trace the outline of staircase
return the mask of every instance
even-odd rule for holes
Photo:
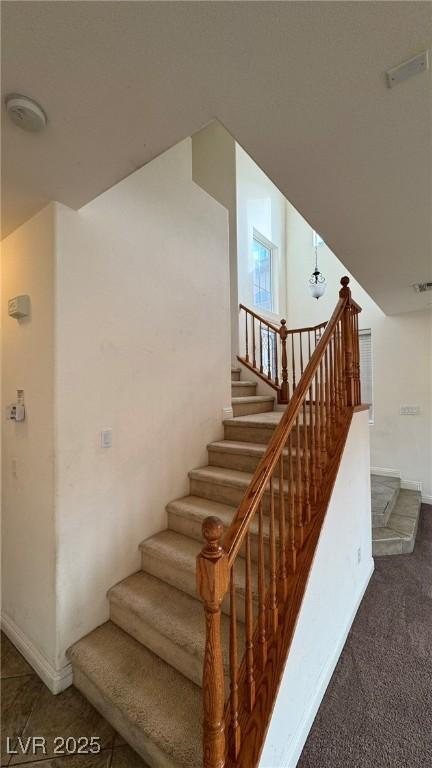
[[[373,555],[379,556],[384,555],[393,555],[411,553],[414,548],[421,506],[421,493],[417,491],[401,489],[401,483],[399,478],[377,476],[372,474],[371,479],[372,513],[372,547]]]
[[[242,380],[240,369],[232,369],[232,418],[224,420],[224,439],[208,445],[209,465],[189,472],[190,495],[167,504],[168,528],[140,543],[142,569],[109,590],[110,620],[73,645],[68,651],[75,685],[152,768],[253,768],[257,765],[309,575],[354,410],[360,406],[358,315],[361,309],[352,298],[345,276],[331,320],[317,327],[288,330],[283,320],[279,331],[253,313],[244,333],[250,340],[243,363],[246,370],[268,380],[280,403],[288,399],[287,409],[275,412],[273,395],[257,395],[255,382]]]
[[[208,445],[209,466],[190,471],[190,495],[168,503],[168,529],[140,543],[142,569],[109,590],[110,620],[75,644],[68,653],[73,669],[75,685],[150,765],[156,768],[202,766],[202,684],[204,649],[204,617],[202,603],[196,592],[196,558],[202,547],[202,523],[209,515],[218,516],[228,528],[253,474],[282,413],[274,411],[274,396],[256,396],[256,383],[240,380],[240,369],[232,369],[232,404],[234,417],[224,422],[225,439]],[[229,618],[223,614],[222,623],[226,673],[229,641]],[[243,602],[239,600],[238,636],[243,643]],[[256,553],[257,530],[255,525],[252,546]],[[239,570],[244,572],[245,564],[242,560]]]

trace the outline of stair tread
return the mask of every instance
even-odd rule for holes
[[[268,411],[266,412],[232,417],[223,421],[224,425],[243,425],[253,427],[266,427],[270,429],[274,429],[280,421],[284,411]]]
[[[248,487],[254,474],[249,472],[221,467],[209,465],[204,467],[192,470],[189,474],[190,479],[201,480],[226,485],[226,484],[238,487]],[[277,477],[273,480],[275,492],[277,492],[279,485],[279,480]],[[287,488],[287,482],[285,481],[283,486]]]
[[[252,386],[257,386],[257,383],[250,380],[242,380],[238,381],[232,381],[231,383],[232,387],[237,388],[248,388]]]
[[[76,643],[68,652],[69,658],[102,697],[106,705],[104,714],[109,716],[109,710],[114,710],[116,728],[119,721],[127,721],[133,731],[140,733],[134,740],[136,749],[141,736],[156,745],[168,758],[167,764],[184,768],[194,768],[202,765],[201,729],[202,711],[202,692],[200,688],[111,622],[107,622]],[[145,750],[140,750],[146,760]]]
[[[274,402],[274,397],[270,395],[250,395],[246,396],[236,396],[231,398],[233,405],[240,404],[257,403],[261,403]],[[240,417],[234,417],[237,418],[242,418]]]
[[[207,447],[208,450],[215,450],[223,452],[262,457],[268,448],[266,444],[261,443],[234,441],[232,440],[223,440],[210,443]],[[288,450],[284,449],[284,455],[288,455]]]
[[[192,572],[195,580],[196,568],[196,557],[202,549],[203,543],[173,531],[167,529],[141,542],[140,549],[143,555],[143,569],[145,572],[145,556],[147,554],[171,563],[175,566],[176,571],[180,570]],[[236,562],[236,583],[238,592],[244,593],[245,573],[245,562],[243,557],[237,557]],[[257,578],[256,569],[253,569],[252,575],[253,589],[254,596],[257,593]]]
[[[413,491],[404,489],[399,491],[398,498],[386,526],[374,526],[372,530],[372,542],[388,540],[399,541],[412,541],[416,535],[421,503],[421,495],[419,491]]]
[[[197,518],[203,521],[207,516],[212,515],[216,516],[220,519],[224,526],[225,531],[232,522],[237,511],[237,507],[216,502],[192,495],[177,500],[168,505],[167,509],[183,516]],[[252,536],[258,535],[258,519],[256,515],[251,521],[249,530]],[[265,516],[263,522],[263,535],[265,541],[269,536],[269,518]],[[278,533],[276,530],[276,535],[278,538]]]

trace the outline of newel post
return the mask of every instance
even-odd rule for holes
[[[220,543],[223,533],[223,523],[216,517],[210,516],[203,521],[202,532],[206,543],[197,558],[197,589],[204,603],[206,630],[203,675],[203,706],[204,710],[203,727],[203,768],[223,768],[225,760],[224,707],[225,700],[224,685],[224,673],[221,640],[221,603],[227,591],[229,573],[227,556]]]
[[[282,403],[287,403],[289,398],[288,395],[288,380],[287,359],[286,340],[288,335],[288,331],[286,327],[286,320],[282,318],[279,333],[281,340],[281,364],[282,374],[281,393],[280,398]]]
[[[353,339],[351,317],[351,291],[349,287],[349,277],[345,276],[340,280],[342,287],[339,293],[339,298],[346,298],[346,304],[344,310],[342,321],[342,335],[344,355],[344,371],[347,405],[352,406],[356,404],[354,378],[353,355]]]

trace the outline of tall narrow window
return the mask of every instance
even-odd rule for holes
[[[255,307],[272,312],[273,306],[272,269],[272,246],[254,232],[253,243],[253,300]]]
[[[362,402],[369,405],[369,421],[373,423],[373,375],[372,346],[371,329],[359,331],[360,365],[361,394]]]

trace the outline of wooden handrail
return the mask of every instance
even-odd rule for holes
[[[222,539],[222,546],[228,557],[229,566],[231,566],[241,547],[245,532],[255,512],[270,477],[279,459],[288,436],[299,413],[303,398],[307,393],[313,378],[320,363],[329,339],[338,322],[341,318],[347,302],[347,298],[340,298],[329,322],[320,341],[307,365],[299,385],[296,389],[278,426],[275,430],[265,453],[257,467],[232,523]]]
[[[268,326],[274,331],[278,333],[279,329],[269,321],[255,312],[245,305],[241,303],[239,305],[239,309],[243,309],[244,310],[249,314],[254,317],[258,320],[263,324]]]
[[[305,589],[308,575],[353,411],[360,401],[358,314],[362,309],[352,300],[348,277],[342,277],[338,301],[329,322],[289,333],[283,321],[280,329],[272,328],[280,339],[282,381],[279,387],[288,405],[253,475],[232,522],[224,535],[222,522],[213,516],[203,522],[203,533],[206,543],[197,559],[197,587],[204,604],[206,631],[203,677],[203,717],[204,768],[255,768],[258,759]],[[222,650],[221,623],[222,608],[230,616],[229,697],[225,696],[225,674]],[[259,321],[260,341],[262,324],[268,332],[272,325],[241,305],[254,319],[245,329],[246,351],[249,333],[252,340],[252,361],[239,358],[253,370],[257,368],[255,318]],[[238,621],[244,621],[244,654],[238,659]],[[270,385],[274,386],[278,376],[278,363],[275,355],[275,375]],[[288,379],[288,351],[292,368]],[[262,349],[257,357],[262,367]],[[264,514],[269,522],[264,526]]]

